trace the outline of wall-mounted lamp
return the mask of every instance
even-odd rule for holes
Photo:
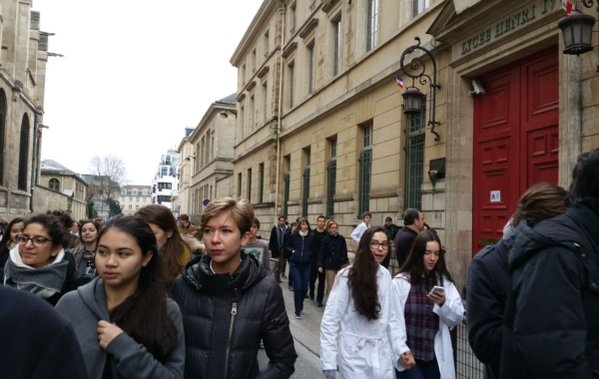
[[[194,159],[196,159],[195,153],[194,155],[189,156],[185,158],[184,159],[184,160],[189,161],[192,159],[196,160]]]
[[[564,49],[562,53],[572,55],[579,55],[593,50],[592,41],[592,33],[595,22],[595,17],[580,12],[580,3],[587,8],[591,8],[594,4],[594,0],[580,0],[575,2],[574,11],[569,15],[558,23],[559,28],[561,29],[564,41]],[[599,2],[598,0],[597,11],[599,15]],[[598,63],[597,70],[599,73],[599,65]]]
[[[435,119],[436,103],[436,91],[442,87],[437,82],[437,71],[436,62],[430,51],[420,45],[421,41],[419,37],[415,37],[417,43],[405,49],[402,54],[400,60],[401,69],[405,75],[412,79],[412,85],[408,87],[402,96],[404,99],[404,113],[409,114],[417,113],[421,111],[423,102],[426,100],[426,96],[414,85],[417,78],[419,83],[430,87],[430,100],[429,117],[427,125],[431,125],[431,133],[435,135],[434,141],[440,141],[440,136],[435,130],[436,126],[441,124]],[[432,78],[426,71],[426,66],[422,56],[413,57],[408,64],[405,63],[406,57],[416,50],[422,50],[429,58],[433,66]]]

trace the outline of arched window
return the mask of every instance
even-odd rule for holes
[[[21,125],[20,140],[19,164],[18,175],[18,190],[28,191],[27,190],[28,169],[30,165],[28,154],[29,156],[29,145],[30,125],[28,117],[26,113],[23,117]]]
[[[6,108],[7,108],[5,92],[0,89],[0,185],[3,185],[4,181],[4,166],[5,148],[5,144],[6,126],[5,128],[6,120]]]
[[[60,189],[60,183],[58,179],[54,178],[53,178],[49,180],[49,189],[56,191],[59,191]]]

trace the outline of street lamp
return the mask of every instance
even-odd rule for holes
[[[595,22],[595,17],[580,12],[580,3],[587,8],[591,8],[594,4],[594,0],[581,0],[576,2],[573,13],[569,15],[558,23],[558,27],[562,30],[564,45],[563,53],[570,55],[579,55],[593,50],[592,41],[592,33]],[[599,14],[599,0],[597,10]],[[598,63],[597,70],[599,73],[599,65]]]
[[[430,101],[429,116],[427,125],[431,125],[431,133],[435,135],[434,141],[440,141],[440,135],[435,130],[436,126],[441,124],[435,119],[436,105],[436,91],[441,88],[437,81],[437,71],[436,62],[434,57],[429,50],[421,46],[421,41],[419,37],[415,37],[416,44],[405,49],[402,54],[400,60],[401,69],[406,76],[412,79],[412,85],[408,87],[402,96],[404,100],[404,114],[413,114],[421,111],[423,103],[427,98],[415,85],[416,78],[421,85],[428,85],[430,89],[429,96]],[[416,56],[406,63],[406,57],[417,50],[422,50],[428,57],[433,67],[432,74],[428,74],[426,70],[426,65],[421,56]]]

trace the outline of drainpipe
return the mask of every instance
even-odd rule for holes
[[[283,59],[283,51],[285,44],[285,27],[286,9],[284,4],[281,0],[281,6],[278,11],[282,18],[281,25],[281,38],[279,58],[280,59],[279,70],[278,106],[277,113],[277,123],[275,132],[276,144],[276,171],[275,194],[274,220],[276,220],[279,214],[279,191],[281,168],[281,148],[280,135],[282,127],[281,125],[282,121],[282,106],[283,84],[283,66],[284,68]]]

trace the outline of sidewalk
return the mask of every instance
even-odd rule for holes
[[[302,319],[295,319],[294,314],[294,292],[288,289],[287,279],[283,279],[281,286],[290,323],[291,332],[294,338],[295,346],[298,356],[295,365],[295,373],[290,377],[294,379],[313,379],[323,377],[320,368],[320,322],[324,311],[324,307],[318,308],[316,302],[309,299],[304,299],[304,310],[302,315]],[[268,360],[264,351],[260,349],[259,358],[261,367],[267,364]]]

